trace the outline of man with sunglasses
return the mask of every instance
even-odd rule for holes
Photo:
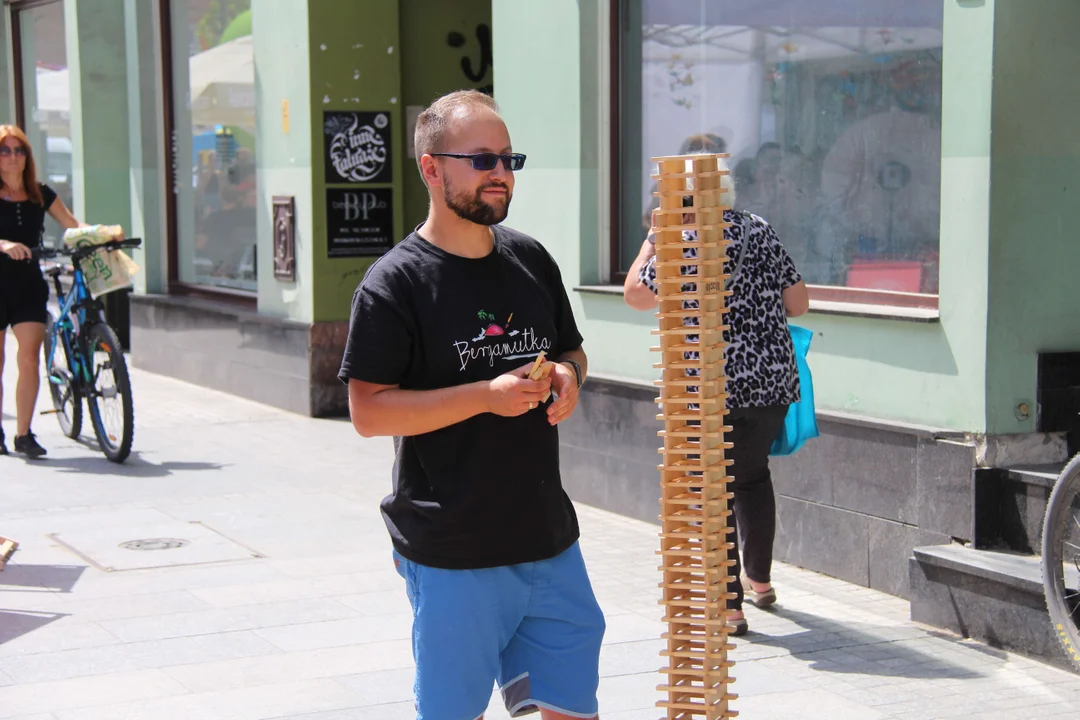
[[[496,681],[511,716],[539,710],[543,720],[596,717],[599,651],[605,627],[577,542],[579,533],[575,511],[560,482],[558,425],[574,411],[587,366],[581,340],[557,264],[538,241],[499,224],[507,217],[514,187],[514,172],[523,168],[526,156],[513,152],[508,132],[491,97],[472,90],[441,97],[418,117],[414,139],[419,169],[431,198],[427,220],[373,265],[354,294],[347,344],[339,376],[348,385],[351,420],[361,436],[394,436],[396,453],[392,491],[381,506],[412,609],[418,720],[472,720],[483,716]],[[530,371],[540,355],[554,363],[546,379],[530,380]]]

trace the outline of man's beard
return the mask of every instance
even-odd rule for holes
[[[444,186],[444,199],[448,207],[463,219],[476,224],[489,226],[500,223],[507,217],[511,198],[511,193],[505,185],[497,184],[490,184],[479,187],[474,194],[470,197],[467,192],[458,193],[450,183],[446,182]],[[503,187],[507,190],[505,207],[499,208],[485,202],[482,194],[484,190],[493,187]]]

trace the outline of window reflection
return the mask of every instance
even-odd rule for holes
[[[19,28],[21,53],[23,105],[25,112],[25,131],[33,149],[38,172],[38,181],[50,185],[67,207],[74,208],[73,195],[72,151],[70,119],[70,79],[67,63],[65,39],[64,3],[56,2],[19,11],[16,17]],[[51,216],[46,216],[44,238],[46,244],[56,246],[64,231]]]
[[[180,277],[183,281],[251,291],[256,290],[256,244],[255,99],[250,0],[178,0],[173,2],[174,92],[177,97],[175,117],[177,163],[190,156],[191,187],[177,187]],[[177,67],[182,51],[184,67]]]
[[[649,157],[685,152],[688,146],[729,154],[737,190],[736,207],[760,215],[772,224],[809,284],[936,293],[939,238],[942,8],[940,0],[858,0],[724,0],[632,0],[628,10],[641,35],[627,39],[634,47],[623,57],[640,70],[640,176],[631,180],[626,201],[642,210],[625,215],[645,219],[654,200]],[[623,265],[627,266],[642,238],[637,228],[623,236]]]

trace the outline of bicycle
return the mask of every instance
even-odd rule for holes
[[[1044,520],[1042,547],[1042,572],[1045,598],[1055,634],[1073,665],[1080,671],[1080,455],[1076,455],[1066,466],[1056,482],[1050,497]]]
[[[49,313],[47,319],[45,345],[46,374],[54,409],[41,414],[56,414],[62,431],[68,438],[77,439],[81,434],[85,399],[97,441],[106,458],[115,463],[123,463],[131,452],[134,430],[134,412],[128,367],[118,338],[105,319],[103,304],[92,297],[79,263],[100,251],[108,252],[139,247],[142,239],[133,238],[77,248],[39,248],[34,251],[35,258],[45,259],[63,256],[72,259],[73,279],[70,292],[65,293],[59,277],[64,272],[58,264],[44,271],[54,282],[59,311],[55,318]],[[111,383],[107,382],[106,374],[111,375]]]

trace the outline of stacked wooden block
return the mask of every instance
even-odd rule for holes
[[[731,501],[725,443],[726,387],[723,333],[725,329],[726,299],[724,264],[728,242],[724,238],[726,204],[718,161],[724,155],[693,155],[656,158],[659,207],[653,214],[656,266],[660,346],[652,349],[661,353],[658,405],[664,426],[661,466],[661,600],[668,629],[664,635],[667,682],[657,687],[667,697],[656,705],[666,709],[666,720],[716,719],[737,717],[730,704],[737,696],[729,692],[731,660],[726,601],[733,598],[727,589],[734,563],[729,560]],[[696,237],[683,237],[686,230],[696,232]],[[684,198],[692,198],[692,205],[684,206]]]
[[[3,570],[10,558],[18,548],[18,544],[16,541],[1,537],[0,538],[0,570]]]

